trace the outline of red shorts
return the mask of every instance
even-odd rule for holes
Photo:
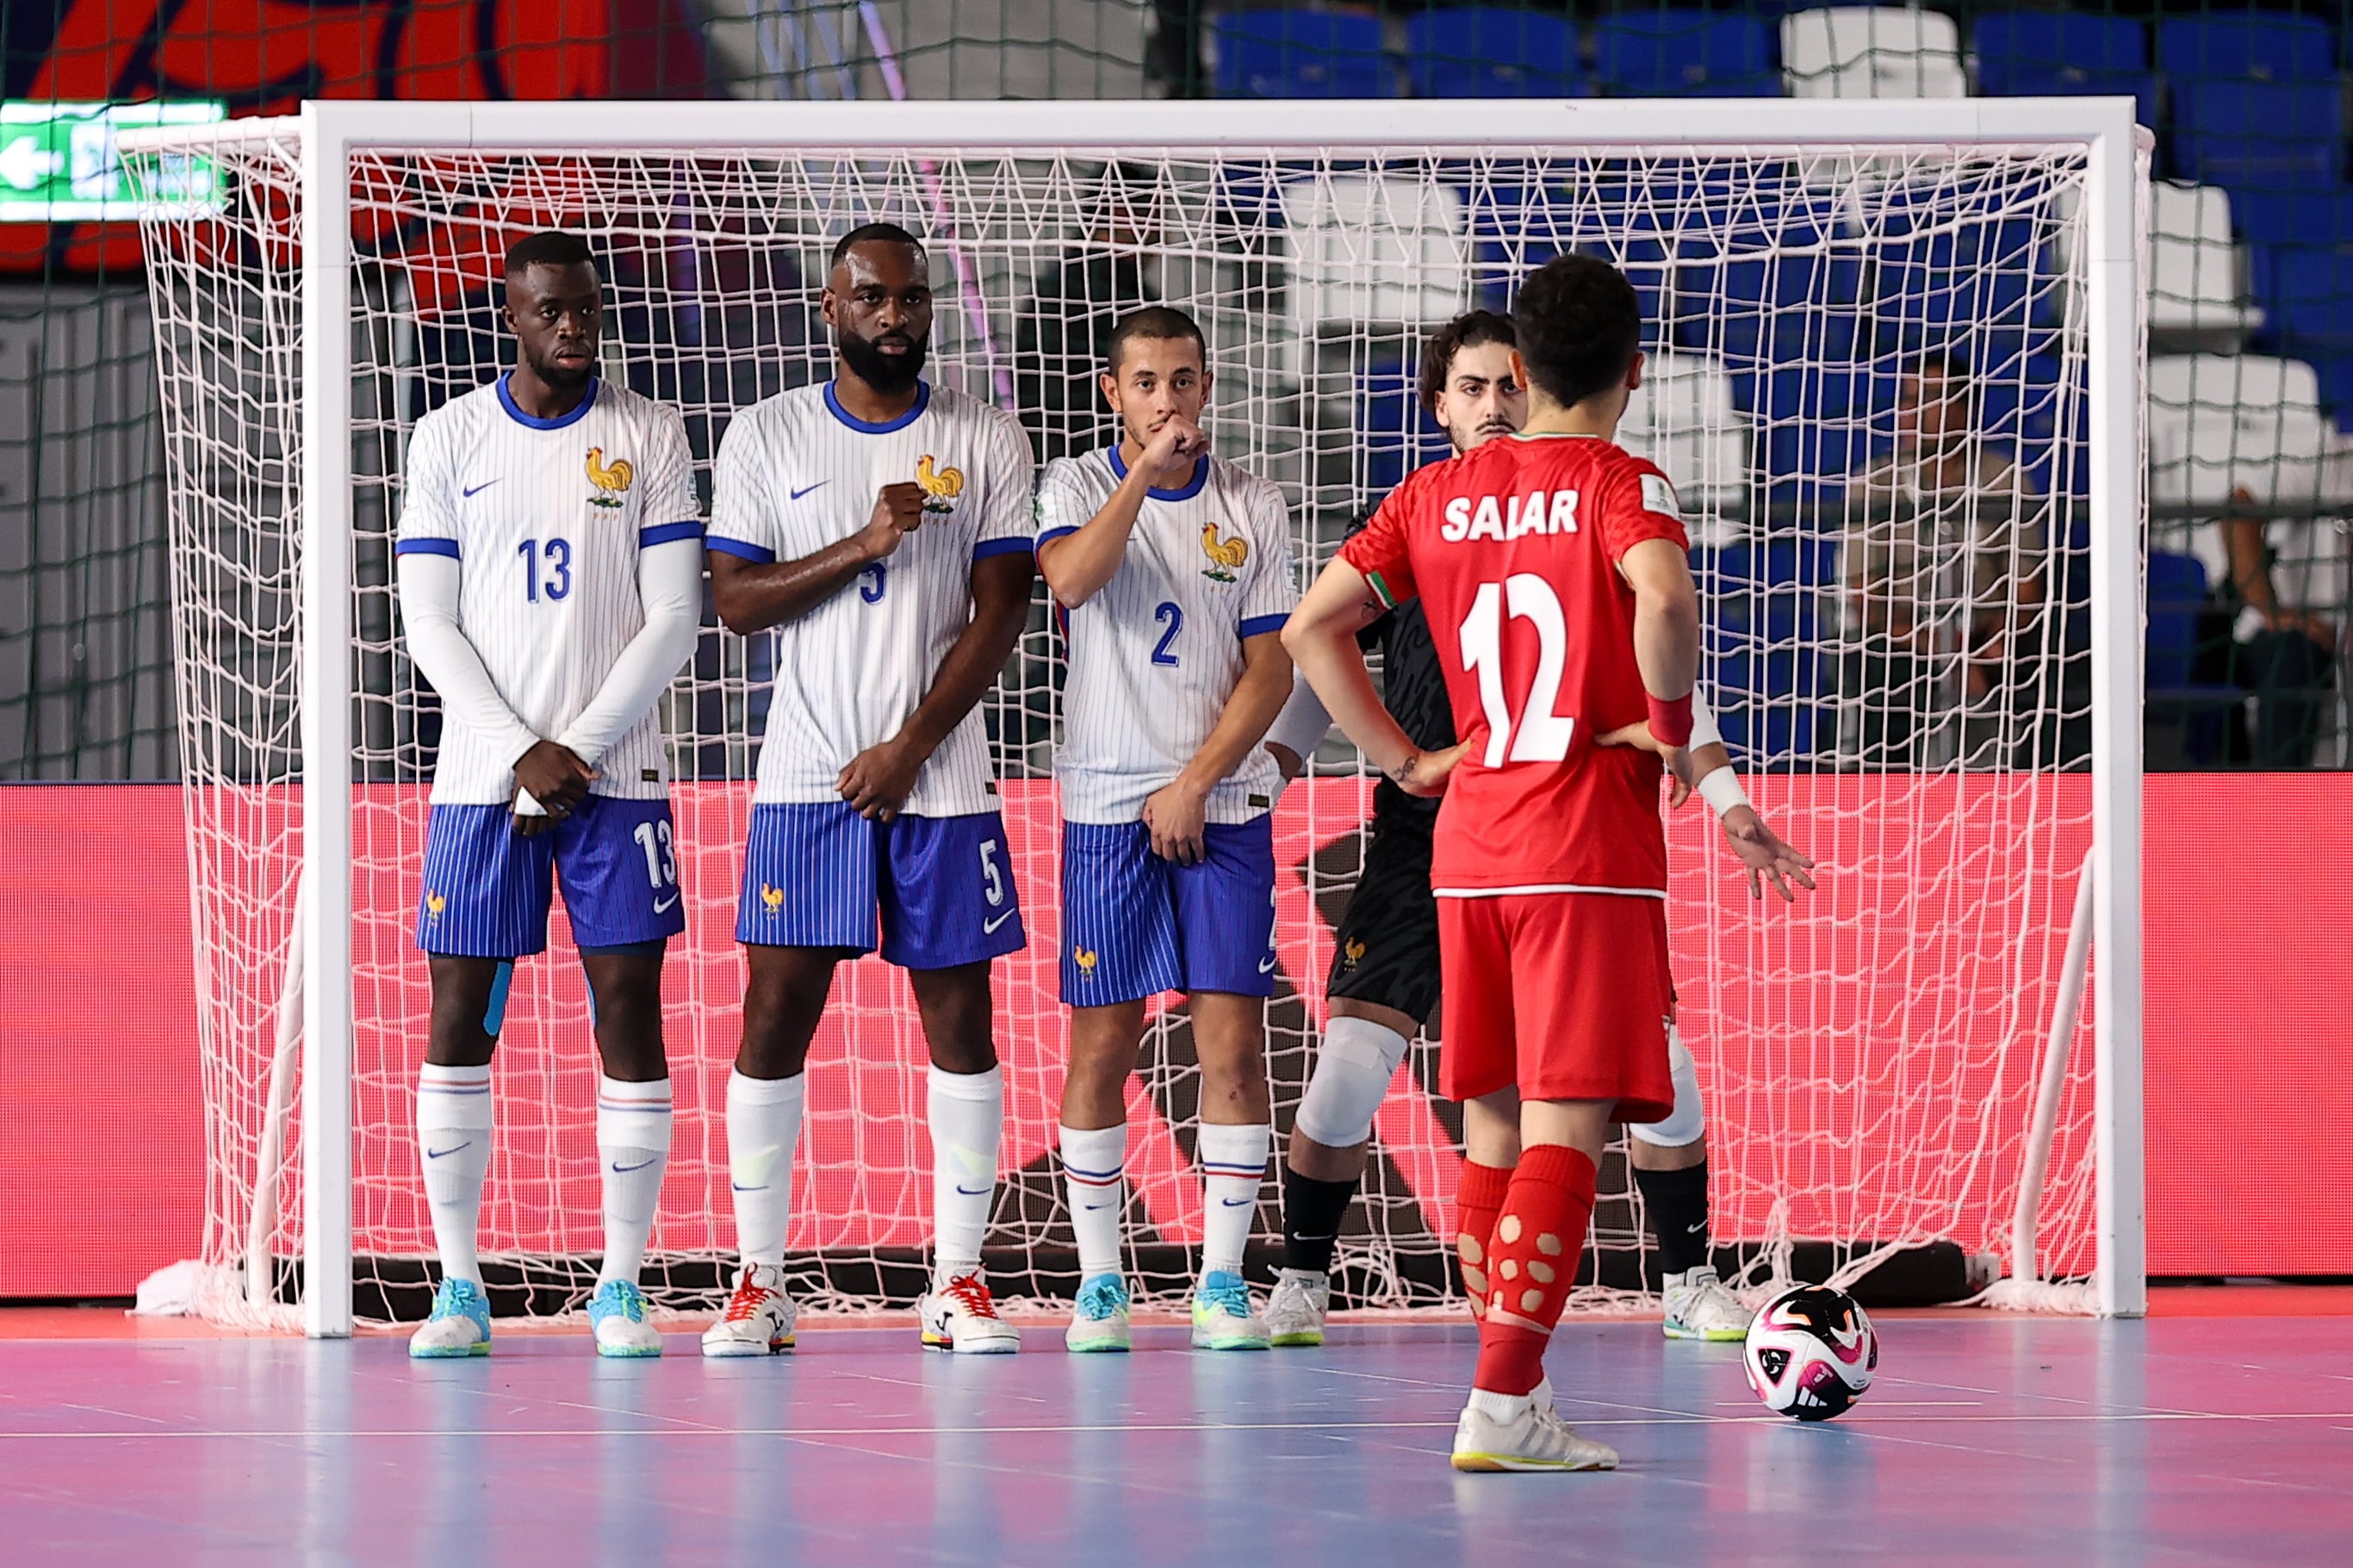
[[[1516,1085],[1525,1100],[1616,1100],[1615,1121],[1646,1123],[1665,1119],[1674,1109],[1665,1028],[1672,1005],[1663,899],[1613,894],[1549,893],[1499,897],[1439,897],[1442,986],[1440,1093],[1460,1102]]]

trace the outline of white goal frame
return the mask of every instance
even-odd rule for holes
[[[126,132],[125,151],[200,153],[211,147],[272,142],[300,157],[302,250],[302,888],[292,943],[302,957],[285,1000],[300,995],[303,1232],[302,1329],[313,1338],[353,1332],[353,835],[350,363],[352,156],[359,149],[684,153],[775,147],[801,151],[960,144],[1063,152],[1164,145],[1172,151],[1389,146],[1744,151],[1762,145],[1931,146],[2080,153],[2086,163],[2085,279],[2089,403],[2093,849],[2087,865],[2098,987],[2094,1028],[2095,1304],[2102,1317],[2145,1312],[2141,865],[2144,439],[2138,205],[2145,197],[2129,98],[1915,100],[1534,100],[1510,106],[1460,101],[1178,102],[306,102],[299,117]],[[2031,1191],[2020,1207],[2031,1238]]]

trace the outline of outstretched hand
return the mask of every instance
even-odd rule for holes
[[[1768,879],[1786,902],[1796,901],[1788,883],[1793,880],[1810,891],[1817,887],[1811,872],[1817,863],[1781,839],[1749,805],[1738,805],[1724,815],[1722,825],[1728,843],[1745,866],[1753,899],[1763,898],[1763,883]]]

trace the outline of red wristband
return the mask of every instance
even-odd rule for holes
[[[1682,697],[1672,700],[1662,700],[1646,693],[1649,711],[1649,725],[1654,739],[1664,744],[1675,747],[1688,746],[1694,727],[1692,697],[1688,692]]]

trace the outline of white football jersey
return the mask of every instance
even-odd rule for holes
[[[1274,484],[1209,455],[1181,489],[1153,489],[1142,505],[1122,563],[1103,589],[1064,618],[1067,659],[1062,741],[1056,763],[1063,817],[1072,822],[1103,824],[1139,821],[1145,798],[1175,779],[1215,728],[1244,670],[1242,638],[1280,629],[1298,601],[1285,506]],[[1040,486],[1037,510],[1039,543],[1084,525],[1109,500],[1127,471],[1115,447],[1050,464]],[[1261,745],[1210,794],[1206,820],[1229,825],[1249,821],[1269,810],[1281,784],[1278,765]]]
[[[513,405],[504,377],[453,400],[418,420],[408,444],[396,552],[444,554],[461,563],[460,627],[501,696],[522,724],[543,739],[560,735],[595,698],[621,652],[646,623],[638,585],[640,549],[702,532],[690,448],[680,413],[607,381],[595,381],[573,413],[553,420],[535,419]],[[452,714],[446,716],[431,796],[435,804],[505,805],[512,797],[512,771]],[[655,800],[667,793],[667,764],[656,712],[650,710],[598,758],[593,794]]]
[[[881,486],[914,480],[926,490],[926,519],[894,551],[809,612],[774,629],[774,688],[759,756],[754,800],[764,803],[836,801],[839,773],[860,752],[895,735],[932,686],[945,656],[972,620],[971,573],[976,558],[1032,549],[1032,463],[1027,437],[1013,415],[951,389],[921,384],[912,410],[881,426],[855,419],[838,403],[830,383],[780,394],[736,416],[717,457],[710,549],[764,562],[803,559],[866,528]],[[983,716],[976,705],[923,766],[903,809],[913,815],[946,817],[997,809]]]

